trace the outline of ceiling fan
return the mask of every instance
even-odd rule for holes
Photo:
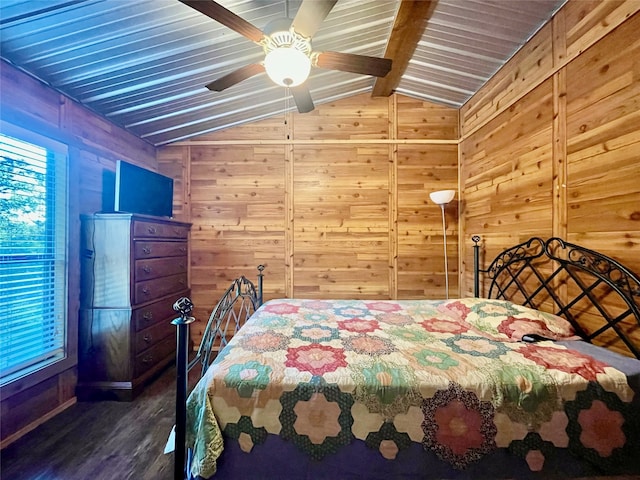
[[[270,22],[263,31],[213,0],[209,1],[195,0],[179,0],[185,4],[237,32],[262,47],[265,53],[265,58],[263,62],[243,66],[228,74],[209,83],[205,86],[212,91],[221,91],[251,77],[264,72],[277,84],[289,88],[300,113],[311,112],[314,108],[314,104],[305,82],[312,66],[384,78],[391,69],[393,60],[382,58],[336,52],[316,52],[312,50],[311,39],[338,0],[303,0],[301,5],[294,19],[283,18]]]

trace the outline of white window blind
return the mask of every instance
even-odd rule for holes
[[[31,134],[28,141],[0,133],[0,384],[4,384],[64,358],[66,354],[67,293],[67,170],[66,151],[57,151],[48,146],[44,138],[38,145]]]

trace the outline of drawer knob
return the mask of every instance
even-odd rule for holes
[[[147,287],[145,287],[142,289],[142,293],[145,295],[149,295],[150,293],[150,289]]]
[[[153,319],[153,313],[150,311],[145,311],[143,315],[143,319],[146,321],[149,321]]]
[[[150,266],[146,265],[143,266],[143,271],[148,274],[152,272],[152,268]]]
[[[145,335],[144,335],[143,339],[147,344],[151,342],[152,340],[152,339],[151,335],[147,334]]]
[[[143,357],[142,362],[144,364],[149,364],[153,362],[153,357],[152,355],[148,355],[148,356]]]
[[[152,249],[150,247],[146,246],[144,247],[143,248],[143,252],[148,255],[149,254],[151,253]]]
[[[187,248],[183,246],[183,247],[180,248],[180,252],[182,253],[186,253],[187,252]]]
[[[148,230],[147,228],[149,234],[153,234],[157,233],[157,231],[156,227],[150,226],[149,225]]]

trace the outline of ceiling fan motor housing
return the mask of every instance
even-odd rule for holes
[[[265,54],[264,66],[267,73],[274,82],[284,87],[294,87],[303,83],[310,73],[312,48],[310,39],[301,35],[291,28],[291,19],[283,18],[269,23],[265,29],[265,36],[262,43]]]

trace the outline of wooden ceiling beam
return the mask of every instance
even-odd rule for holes
[[[425,27],[435,8],[438,0],[402,0],[396,16],[384,57],[392,60],[392,70],[384,77],[376,79],[372,93],[372,97],[388,97],[395,91],[423,34]]]

